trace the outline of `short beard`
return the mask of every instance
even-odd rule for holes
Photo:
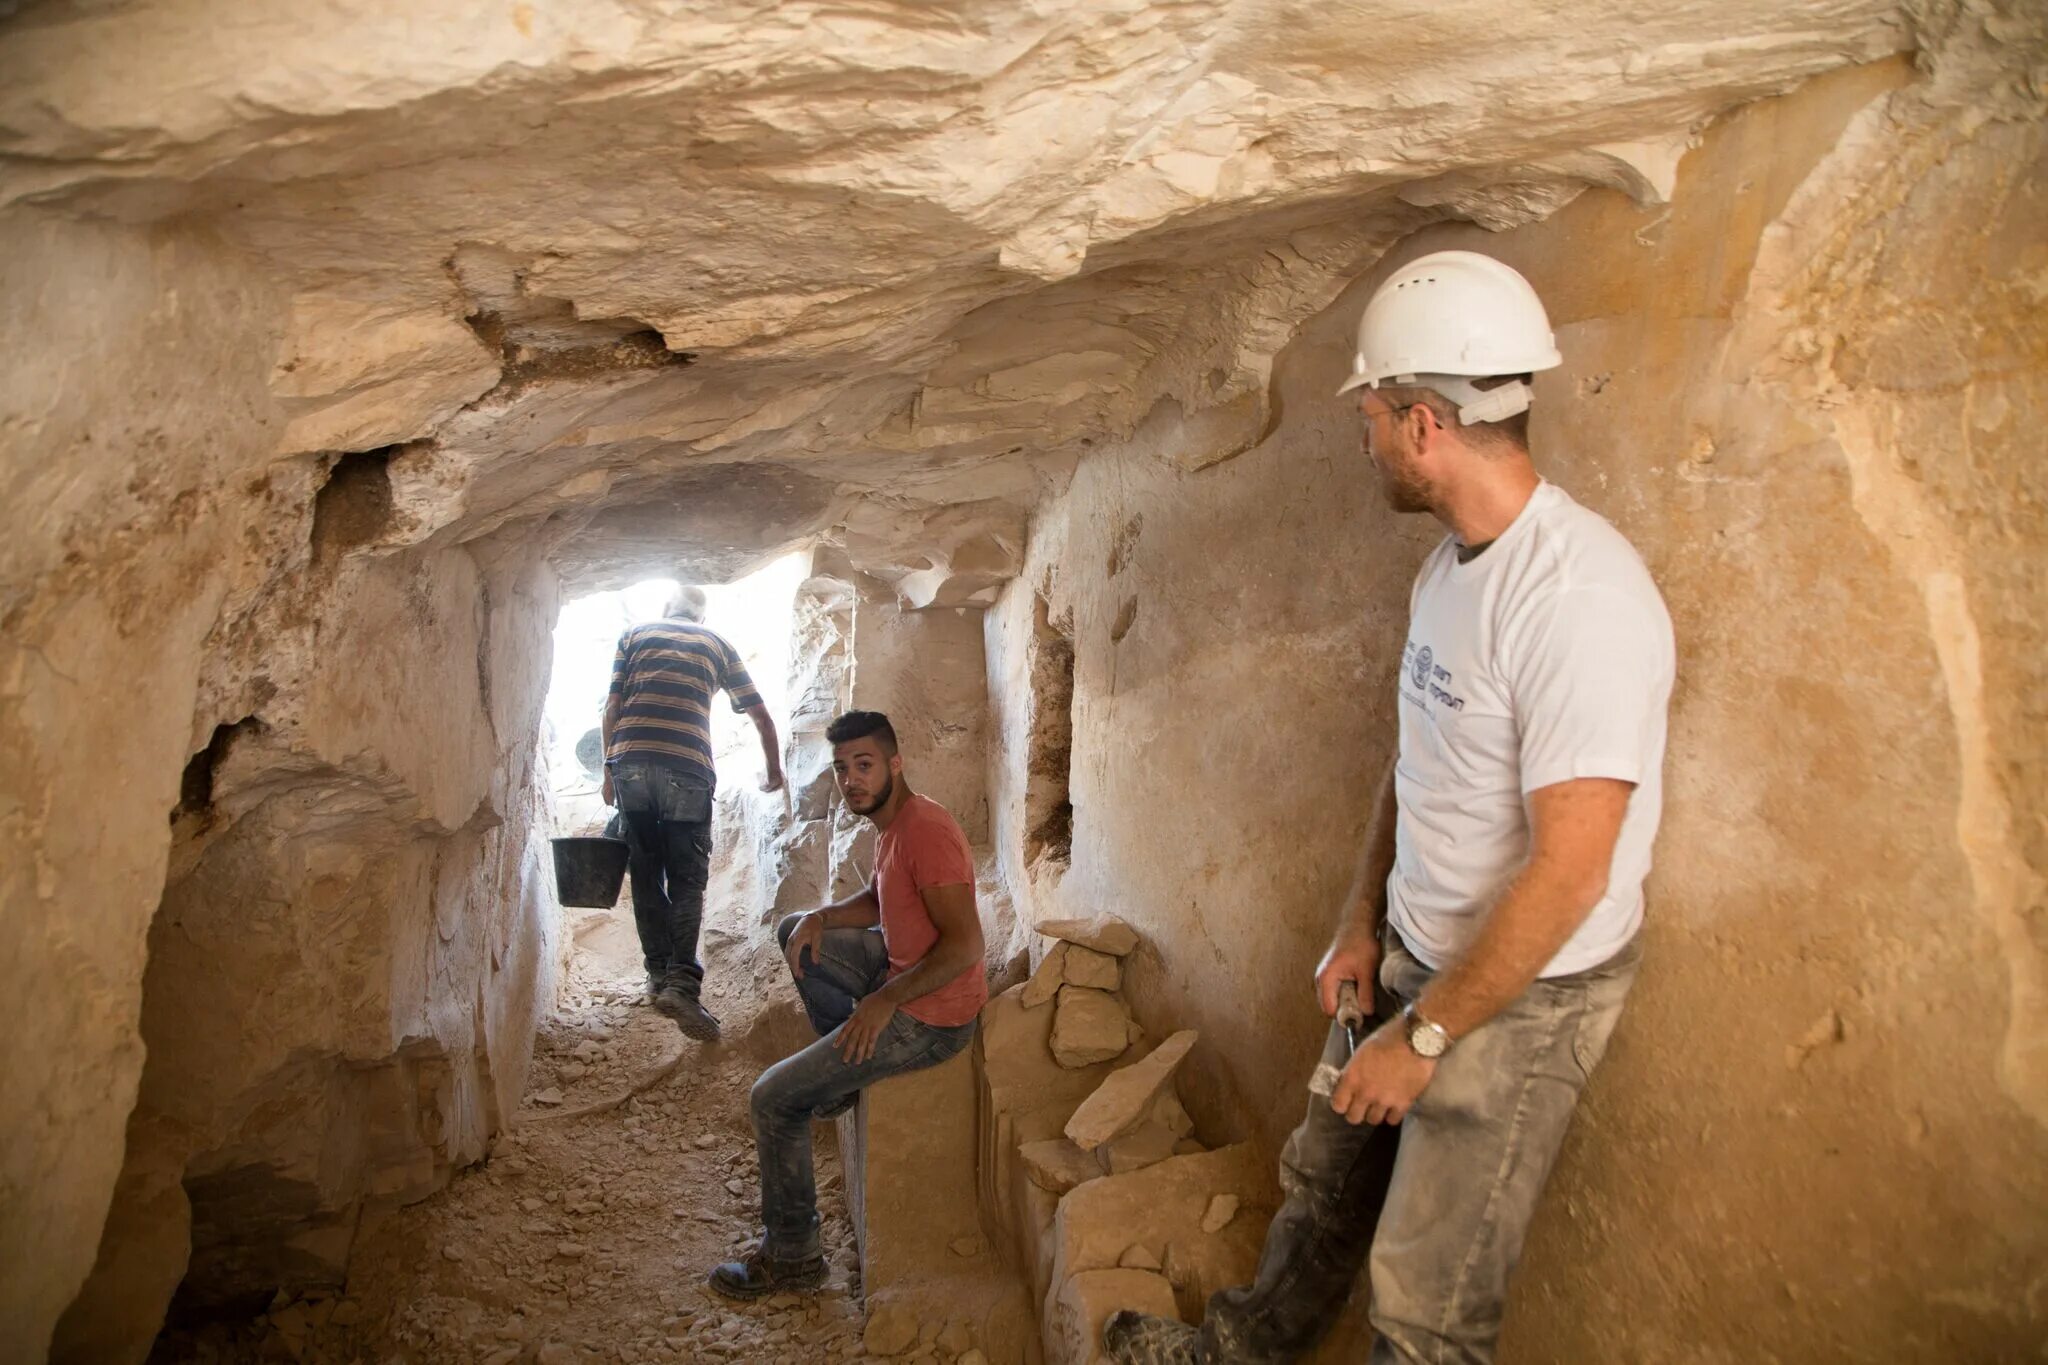
[[[1434,513],[1437,506],[1436,490],[1430,483],[1409,471],[1396,470],[1382,463],[1379,469],[1382,493],[1390,509],[1397,513]]]
[[[854,807],[854,813],[864,817],[869,817],[886,806],[893,795],[893,774],[876,797],[866,808]]]

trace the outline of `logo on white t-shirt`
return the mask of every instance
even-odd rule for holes
[[[1454,674],[1437,663],[1433,648],[1428,645],[1417,647],[1411,641],[1403,645],[1408,672],[1417,693],[1410,699],[1428,711],[1431,700],[1450,710],[1462,712],[1466,704],[1464,697],[1452,694],[1448,689]]]

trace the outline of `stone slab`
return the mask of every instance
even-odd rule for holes
[[[1174,1071],[1191,1050],[1200,1035],[1192,1029],[1174,1033],[1142,1059],[1114,1072],[1081,1103],[1065,1128],[1066,1135],[1084,1150],[1089,1150],[1144,1122],[1156,1099],[1172,1085]]]
[[[1094,918],[1064,918],[1039,922],[1034,928],[1041,934],[1118,957],[1128,955],[1139,944],[1138,934],[1126,923],[1113,915]]]
[[[1062,1137],[1020,1144],[1018,1156],[1033,1184],[1056,1195],[1061,1195],[1081,1184],[1104,1175],[1106,1171],[1092,1152],[1083,1149],[1067,1138]],[[1173,1139],[1169,1138],[1167,1144],[1169,1155]]]
[[[1082,1271],[1113,1268],[1132,1243],[1141,1242],[1161,1256],[1183,1318],[1198,1322],[1209,1294],[1231,1285],[1250,1281],[1269,1219],[1279,1200],[1275,1169],[1246,1142],[1212,1152],[1172,1157],[1130,1174],[1108,1175],[1076,1187],[1061,1199],[1055,1221],[1051,1282],[1061,1284]],[[1231,1222],[1214,1232],[1204,1231],[1203,1223],[1218,1195],[1235,1196],[1239,1203]]]
[[[978,1084],[977,1122],[980,1157],[978,1191],[982,1221],[993,1241],[1021,1266],[1037,1256],[1037,1235],[1020,1215],[1016,1193],[1030,1183],[1023,1175],[1016,1151],[1022,1143],[1057,1137],[1076,1106],[1111,1072],[1110,1062],[1079,1068],[1064,1068],[1053,1059],[1049,1044],[1055,1010],[1026,1008],[1021,1002],[1022,985],[999,994],[985,1006],[973,1051]]]
[[[1048,951],[1021,991],[1019,1001],[1027,1008],[1036,1008],[1052,1001],[1065,980],[1065,963],[1070,945],[1057,941]]]
[[[1062,971],[1064,983],[1115,992],[1121,984],[1120,960],[1115,956],[1075,944],[1064,943],[1057,945],[1064,948]]]
[[[1120,998],[1109,992],[1073,986],[1062,986],[1056,1001],[1050,1043],[1053,1056],[1064,1067],[1077,1068],[1119,1058],[1132,1043],[1132,1020]]]
[[[934,1067],[890,1077],[865,1089],[855,1107],[837,1120],[848,1207],[861,1257],[864,1289],[871,1295],[885,1293],[899,1284],[956,1274],[949,1242],[980,1234],[976,1192],[976,1085],[971,1047]]]

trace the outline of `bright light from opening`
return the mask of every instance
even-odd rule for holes
[[[681,585],[674,579],[651,579],[637,583],[623,590],[620,595],[628,624],[639,624],[659,618],[668,602]]]
[[[657,619],[679,585],[673,579],[650,579],[618,591],[593,594],[564,605],[554,633],[554,663],[545,714],[551,730],[550,768],[557,793],[595,791],[597,784],[579,760],[578,745],[601,723],[618,637],[628,627]],[[793,596],[808,570],[809,552],[799,549],[730,585],[706,585],[706,624],[733,644],[778,726],[787,731],[786,695]],[[762,767],[752,723],[734,711],[723,693],[712,704],[712,732],[721,788],[757,782]]]

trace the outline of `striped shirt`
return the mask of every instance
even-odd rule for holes
[[[609,696],[620,708],[607,760],[642,759],[692,771],[709,785],[716,784],[708,711],[714,692],[725,689],[736,713],[764,705],[737,652],[722,636],[700,624],[677,619],[665,619],[629,628],[620,638],[614,664]]]

